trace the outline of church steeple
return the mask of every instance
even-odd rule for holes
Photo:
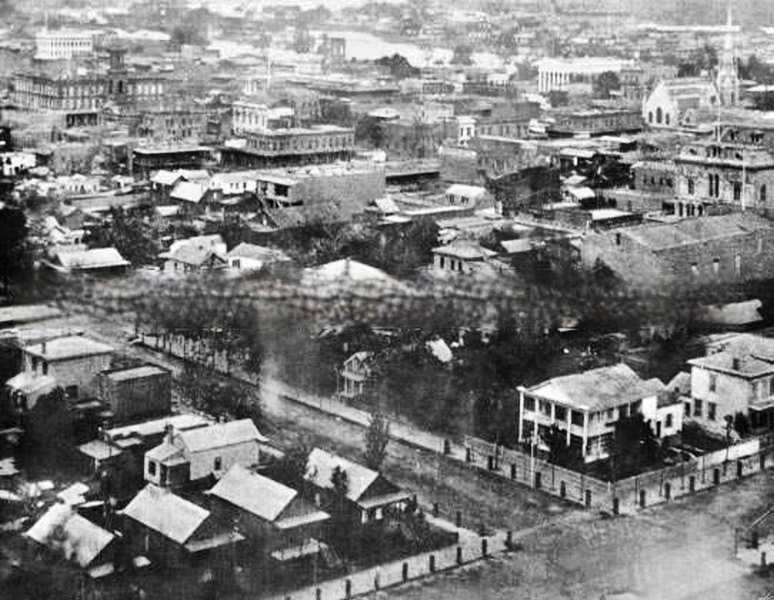
[[[727,106],[735,105],[739,99],[739,83],[736,58],[735,53],[735,43],[733,27],[733,18],[730,0],[727,5],[727,11],[726,30],[724,38],[723,50],[719,58],[719,62],[716,83],[721,103]]]

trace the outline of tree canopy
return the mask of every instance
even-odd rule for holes
[[[11,284],[24,270],[30,266],[28,240],[29,231],[26,216],[22,210],[10,207],[2,207],[0,211],[0,291],[7,290]]]

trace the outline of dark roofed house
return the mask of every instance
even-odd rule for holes
[[[259,542],[262,548],[274,558],[281,561],[304,557],[318,552],[325,525],[329,519],[329,515],[304,498],[295,490],[239,465],[234,465],[207,493],[212,500],[211,507],[214,513],[237,525],[238,529],[248,537]]]
[[[409,492],[398,487],[378,472],[316,447],[309,455],[305,480],[312,488],[315,499],[315,504],[324,508],[335,500],[332,476],[337,467],[346,473],[348,486],[346,497],[353,522],[363,524],[384,518],[384,510],[392,508],[403,509],[411,496]]]
[[[123,519],[122,529],[127,543],[133,551],[163,565],[170,566],[186,562],[191,558],[229,548],[234,544],[242,541],[244,537],[215,518],[210,511],[173,493],[167,489],[148,483],[129,503],[121,512]]]

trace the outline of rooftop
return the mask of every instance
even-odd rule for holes
[[[24,351],[29,354],[50,360],[62,360],[82,357],[86,356],[110,354],[114,351],[113,347],[84,336],[66,336],[68,337],[57,338],[41,344],[37,344],[25,347]]]
[[[76,562],[79,566],[84,568],[88,567],[115,538],[113,534],[76,513],[66,504],[57,503],[51,506],[25,534],[29,538],[48,547],[61,555],[66,559]]]
[[[179,544],[185,544],[210,515],[209,511],[178,496],[166,489],[149,484],[138,493],[122,511],[124,515]]]
[[[208,427],[198,428],[177,432],[178,437],[190,452],[196,452],[249,442],[268,442],[267,438],[260,433],[251,419],[242,419],[223,423],[214,424]]]
[[[379,477],[378,472],[318,448],[314,448],[308,457],[307,468],[305,479],[320,488],[332,489],[331,477],[335,468],[339,467],[346,472],[348,483],[347,498],[355,503]]]
[[[701,217],[681,220],[674,223],[654,223],[619,229],[615,231],[654,251],[660,251],[735,237],[769,229],[772,225],[765,219],[749,213],[734,213],[727,215]]]
[[[659,379],[642,380],[628,365],[621,363],[613,366],[603,367],[576,374],[553,378],[526,389],[526,392],[554,402],[580,410],[593,411],[604,410],[655,395],[665,387]]]
[[[128,261],[123,258],[115,248],[110,247],[108,248],[102,248],[83,250],[73,250],[58,252],[56,255],[57,260],[65,269],[72,270],[81,270],[130,266]]]

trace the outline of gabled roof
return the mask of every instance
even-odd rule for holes
[[[84,336],[73,335],[54,339],[45,342],[45,349],[43,344],[36,344],[24,347],[24,352],[49,360],[59,360],[112,353],[115,349],[111,346]]]
[[[569,407],[581,410],[596,411],[611,408],[655,395],[665,387],[659,379],[642,380],[627,364],[621,363],[616,365],[594,369],[581,373],[553,378],[526,389],[525,391]]]
[[[59,263],[65,268],[71,270],[79,270],[120,267],[130,265],[129,261],[125,260],[114,247],[72,251],[63,251],[56,253],[56,257]]]
[[[351,281],[374,281],[391,282],[395,281],[392,277],[385,272],[375,267],[347,258],[326,263],[318,266],[305,269],[303,278],[307,282],[336,283]]]
[[[230,250],[227,256],[230,258],[248,258],[267,262],[286,261],[290,259],[284,252],[278,249],[256,245],[244,242],[242,242]]]
[[[219,261],[225,263],[225,257],[220,253],[225,245],[219,235],[216,236],[200,236],[174,242],[168,251],[160,254],[161,258],[172,260],[194,266],[200,266],[212,257]]]
[[[199,203],[208,191],[207,186],[196,182],[184,181],[178,182],[170,194],[170,199],[179,200],[194,203]]]
[[[348,483],[347,498],[356,503],[379,477],[378,472],[318,448],[314,448],[308,458],[305,479],[320,488],[333,489],[331,478],[334,470],[337,466],[346,472]]]
[[[177,433],[176,435],[190,452],[199,452],[222,447],[250,442],[268,442],[267,438],[260,433],[252,420],[248,418],[224,423],[219,423],[208,427],[198,428]]]
[[[713,353],[706,356],[689,360],[688,364],[699,367],[733,373],[746,377],[756,377],[774,373],[774,339],[753,335],[740,335],[729,341],[722,351]]]
[[[41,395],[52,391],[57,385],[57,379],[50,375],[40,375],[33,372],[23,371],[5,382],[5,386],[13,390],[20,392],[29,397],[35,394]]]
[[[124,515],[179,544],[184,544],[206,520],[210,515],[209,511],[174,494],[170,491],[148,483],[130,502],[122,511]]]
[[[167,186],[171,186],[175,184],[181,177],[179,173],[171,171],[165,170],[160,170],[155,173],[150,179],[151,183]]]
[[[234,465],[228,471],[208,493],[224,500],[237,507],[268,521],[272,522],[279,518],[297,496],[297,491],[280,483],[251,471],[239,465]]]
[[[115,538],[113,534],[74,512],[69,505],[57,503],[50,507],[30,529],[26,532],[26,536],[60,554],[67,560],[71,560],[83,568],[88,567]]]

